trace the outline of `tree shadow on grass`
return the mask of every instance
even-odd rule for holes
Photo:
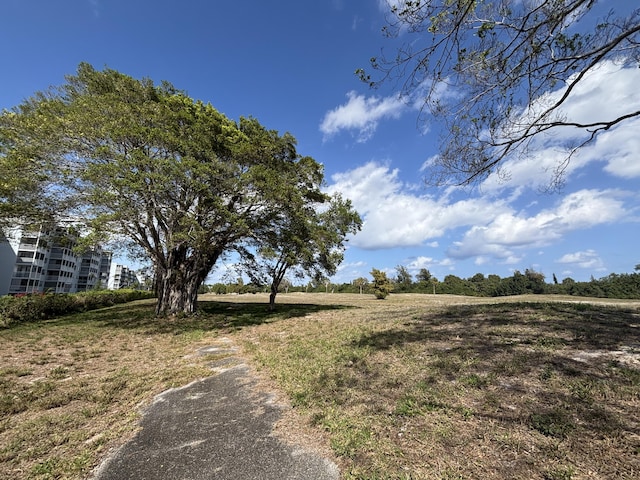
[[[421,356],[425,375],[439,383],[483,390],[501,404],[512,404],[512,408],[478,408],[475,416],[516,423],[524,421],[545,435],[564,438],[572,428],[578,428],[598,434],[615,435],[639,434],[640,416],[628,412],[640,389],[640,310],[587,304],[553,303],[513,303],[487,305],[455,306],[439,312],[427,313],[390,329],[365,334],[353,342],[352,346],[380,352],[411,348]],[[522,402],[518,399],[533,396],[536,401]]]
[[[362,336],[354,346],[365,346],[383,350],[406,343],[429,341],[446,341],[454,339],[462,340],[469,347],[485,354],[495,350],[502,352],[505,348],[524,345],[553,348],[563,346],[578,350],[602,351],[629,348],[640,350],[640,310],[587,304],[553,303],[503,303],[499,304],[452,306],[443,311],[426,314],[400,328],[386,330]]]
[[[214,301],[199,301],[197,314],[190,316],[156,317],[154,313],[155,301],[139,301],[94,311],[82,315],[89,319],[102,323],[106,327],[135,330],[139,330],[147,334],[161,334],[172,333],[177,335],[194,331],[212,331],[217,330],[227,332],[239,330],[245,327],[284,320],[288,318],[303,317],[321,311],[351,308],[343,305],[326,305],[291,303],[279,303],[272,312],[265,303]]]
[[[640,379],[640,310],[585,304],[555,303],[499,304],[454,306],[440,312],[428,313],[399,327],[363,335],[353,343],[353,347],[377,350],[386,350],[416,343],[424,344],[428,354],[440,360],[434,363],[441,375],[452,377],[458,376],[459,367],[472,359],[477,368],[504,377],[538,374],[542,371],[558,373],[569,379],[581,377],[596,381],[603,380],[610,372],[603,366],[621,363],[624,369],[636,370]]]

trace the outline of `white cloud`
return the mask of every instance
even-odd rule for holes
[[[481,198],[467,199],[451,203],[444,197],[437,200],[427,195],[418,195],[413,192],[411,186],[399,181],[398,170],[391,170],[386,166],[371,162],[353,170],[332,176],[333,184],[329,187],[330,193],[339,192],[352,201],[354,208],[363,216],[363,228],[351,241],[352,246],[369,249],[389,248],[403,246],[437,246],[433,239],[443,236],[446,231],[462,226],[472,225],[478,222],[485,223],[490,221],[499,213],[508,209],[503,202],[486,200]]]
[[[531,152],[525,157],[507,160],[502,166],[502,174],[493,174],[486,179],[480,187],[483,192],[494,195],[503,193],[505,189],[512,189],[512,198],[516,198],[526,189],[536,190],[543,189],[548,186],[552,175],[557,166],[566,159],[567,152],[557,147],[552,146]],[[574,156],[565,173],[569,175],[586,164],[579,156]]]
[[[428,269],[438,264],[438,261],[430,257],[420,256],[413,259],[406,267],[411,271],[418,271],[423,268]]]
[[[337,269],[338,272],[343,272],[347,270],[356,270],[366,266],[366,262],[360,261],[356,261],[358,262],[349,262],[340,264]]]
[[[408,270],[414,274],[418,273],[423,268],[428,270],[440,266],[451,266],[452,262],[448,259],[442,259],[438,260],[431,257],[419,256],[412,259],[406,266]]]
[[[365,272],[367,269],[367,263],[363,261],[356,261],[352,262],[344,262],[339,265],[334,276],[331,277],[333,282],[338,283],[347,283],[359,277],[368,276],[362,272]]]
[[[88,0],[91,8],[95,17],[99,17],[100,15],[100,5],[99,0]]]
[[[577,86],[562,109],[569,121],[584,123],[606,120],[611,120],[628,113],[636,111],[640,108],[640,98],[637,87],[640,76],[637,66],[624,68],[620,62],[608,60],[600,63],[586,74]],[[566,93],[566,87],[553,93],[554,98],[558,98]],[[577,76],[568,79],[568,84]],[[597,97],[600,101],[593,101]]]
[[[448,254],[455,258],[467,258],[479,256],[488,256],[503,260],[506,263],[513,263],[519,260],[519,256],[514,252],[516,248],[546,245],[551,244],[570,232],[589,228],[598,225],[610,223],[624,219],[628,214],[621,198],[626,194],[613,190],[580,190],[564,197],[554,208],[543,210],[532,216],[510,212],[499,213],[487,224],[477,223],[466,232],[462,240],[454,243]]]
[[[630,179],[640,177],[640,135],[637,134],[640,130],[640,119],[635,119],[617,127],[609,133],[600,136],[594,145],[586,149],[583,153],[588,160],[592,159],[598,161],[602,161],[606,162],[604,169],[607,173],[617,177]]]
[[[597,253],[593,250],[590,249],[585,251],[580,251],[563,255],[560,259],[556,260],[557,263],[573,265],[585,269],[589,269],[597,271],[605,271],[604,263]]]
[[[352,170],[332,175],[328,193],[340,192],[345,198],[349,198],[364,220],[362,230],[350,239],[349,246],[368,250],[402,248],[443,248],[444,258],[440,253],[409,258],[408,268],[413,272],[422,268],[449,267],[459,260],[471,259],[477,266],[493,264],[518,265],[532,252],[541,256],[541,247],[556,244],[572,232],[584,231],[594,227],[638,220],[635,215],[637,194],[617,189],[583,189],[567,193],[547,208],[540,209],[541,200],[527,201],[518,207],[520,198],[515,194],[503,199],[499,195],[462,196],[449,190],[423,190],[401,180],[399,170],[376,162],[370,162]],[[593,270],[603,267],[593,257],[582,262]]]
[[[447,196],[437,198],[419,194],[399,179],[399,171],[373,161],[353,170],[333,175],[329,193],[340,192],[352,201],[354,207],[363,218],[363,229],[349,241],[351,246],[366,249],[375,249],[401,247],[437,247],[439,238],[457,228],[468,227],[462,238],[453,242],[447,252],[452,258],[461,259],[479,257],[476,261],[480,265],[494,258],[504,263],[515,263],[522,259],[521,248],[548,245],[559,240],[568,233],[631,218],[631,214],[625,207],[625,200],[630,194],[617,190],[601,190],[585,189],[567,194],[554,206],[531,215],[513,210],[508,200],[484,197],[466,198],[454,201]]]
[[[640,91],[637,87],[640,82],[640,69],[631,67],[625,68],[613,61],[605,61],[587,73],[562,106],[561,115],[566,121],[587,124],[599,121],[609,121],[630,112],[640,111]],[[509,174],[506,181],[497,175],[490,176],[482,185],[483,192],[497,193],[507,188],[515,188],[520,192],[523,187],[538,188],[548,186],[556,168],[567,158],[566,145],[585,141],[591,133],[572,127],[554,128],[550,133],[539,135],[530,146],[526,156],[514,157],[504,162],[501,169]],[[579,149],[571,158],[564,173],[566,179],[582,168],[596,162],[603,162],[605,173],[622,178],[640,178],[640,137],[637,133],[640,129],[640,118],[633,118],[599,134],[594,141]],[[567,92],[565,86],[539,98],[523,116],[536,112],[556,101]]]
[[[343,130],[355,131],[359,142],[365,142],[370,139],[377,128],[379,121],[386,118],[398,118],[407,107],[399,97],[366,97],[351,90],[347,95],[347,102],[326,113],[319,130],[324,134],[325,138],[329,138]]]
[[[618,62],[604,61],[587,74],[563,107],[562,111],[566,116],[567,120],[584,123],[613,120],[631,112],[640,111],[640,92],[637,87],[640,82],[640,70],[636,67],[623,68]],[[605,163],[604,170],[612,175],[624,178],[633,178],[640,177],[640,162],[638,155],[640,148],[640,137],[637,132],[640,128],[640,118],[633,118],[599,134],[596,141],[581,149],[573,159],[579,166],[596,161]],[[576,129],[563,129],[561,138],[554,137],[555,142],[565,137],[569,139],[580,137]],[[565,93],[565,88],[553,93],[556,97]],[[586,135],[582,131],[582,138]]]

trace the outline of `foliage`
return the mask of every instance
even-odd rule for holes
[[[0,169],[3,173],[0,182],[0,237],[6,234],[9,228],[19,226],[29,227],[36,224],[53,222],[59,212],[65,209],[64,198],[57,189],[51,187],[59,180],[59,170],[57,164],[51,161],[37,145],[29,144],[18,154],[10,154],[13,148],[18,144],[19,140],[16,136],[19,130],[29,130],[33,127],[24,119],[14,112],[3,111],[0,117]]]
[[[346,235],[356,233],[360,228],[362,222],[359,216],[352,208],[349,200],[344,200],[338,195],[331,197],[320,192],[318,188],[322,178],[320,166],[313,161],[308,171],[299,168],[300,176],[297,180],[300,186],[296,191],[304,193],[296,197],[290,196],[270,223],[253,238],[248,247],[240,249],[242,257],[242,269],[256,285],[269,285],[270,293],[270,309],[274,308],[277,294],[288,273],[292,273],[297,279],[309,277],[319,281],[324,278],[328,286],[328,277],[335,274],[338,265],[342,262]]]
[[[416,279],[418,282],[422,282],[427,283],[431,280],[432,276],[429,270],[425,268],[421,268],[417,275],[416,274]]]
[[[113,70],[98,71],[87,64],[80,64],[77,75],[67,77],[67,83],[46,93],[39,93],[10,112],[4,112],[0,118],[1,162],[14,164],[32,156],[39,165],[55,166],[55,175],[43,174],[47,181],[57,181],[55,191],[65,195],[65,213],[84,220],[93,233],[85,239],[90,243],[109,234],[125,239],[153,264],[157,287],[157,314],[191,313],[195,312],[198,289],[221,256],[260,235],[265,239],[278,224],[283,209],[304,204],[304,200],[315,200],[322,180],[321,167],[311,158],[298,155],[294,136],[268,130],[252,117],[233,122],[208,104],[192,99],[168,83],[156,85],[149,79],[137,80]]]
[[[544,275],[535,271],[527,269],[524,274],[523,274],[516,270],[512,276],[501,280],[500,282],[492,293],[493,296],[500,296],[526,294],[540,294],[545,293]]]
[[[82,312],[148,298],[152,298],[152,293],[138,290],[118,290],[116,291],[92,291],[73,294],[41,294],[0,297],[0,326],[6,327],[20,323],[38,321],[78,312]]]
[[[442,282],[438,284],[438,293],[450,294],[463,295],[472,295],[477,294],[475,290],[469,282],[451,274],[446,276]]]
[[[370,273],[372,274],[373,280],[371,287],[376,298],[379,299],[385,299],[393,290],[393,284],[388,278],[385,272],[374,268]]]
[[[527,268],[523,274],[518,269],[509,277],[502,278],[494,274],[485,275],[478,273],[466,279],[450,274],[440,282],[433,275],[420,271],[416,277],[417,281],[402,286],[404,293],[430,293],[487,297],[492,296],[505,296],[529,294],[559,294],[588,297],[631,299],[640,299],[640,273],[622,274],[612,274],[599,279],[592,278],[589,282],[577,282],[568,276],[559,283],[546,284],[544,274]],[[357,279],[353,283],[338,287],[337,291],[347,293],[357,293],[356,285]],[[423,280],[428,277],[428,282]]]
[[[387,1],[389,13],[386,36],[402,38],[402,45],[394,55],[371,58],[371,67],[382,75],[376,79],[362,69],[356,70],[362,80],[373,86],[388,80],[402,83],[402,93],[410,102],[423,101],[423,113],[429,112],[444,123],[444,136],[439,155],[431,165],[431,182],[435,184],[466,184],[481,181],[513,155],[526,153],[527,146],[541,135],[562,130],[573,129],[575,141],[566,144],[567,154],[552,174],[550,186],[559,186],[573,151],[615,126],[638,116],[640,112],[623,108],[614,118],[579,119],[565,117],[561,109],[576,95],[587,74],[606,62],[618,63],[625,67],[639,66],[640,9],[632,5],[601,8],[600,2],[591,0],[499,2],[484,0],[443,0]],[[560,94],[549,95],[550,90],[564,87]]]
[[[605,298],[636,299],[640,299],[640,273],[624,274],[616,274],[614,273],[599,279],[593,279],[588,282],[575,282],[573,279],[567,278],[558,286],[561,293],[578,296],[588,296]]]
[[[369,280],[363,277],[359,277],[352,282],[352,285],[358,289],[358,294],[362,294],[365,289],[369,286]]]
[[[396,268],[396,277],[394,281],[394,289],[400,292],[408,291],[411,287],[413,280],[412,276],[406,267],[399,264]]]

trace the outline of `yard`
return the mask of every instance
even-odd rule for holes
[[[142,407],[162,391],[211,374],[209,357],[194,352],[224,336],[231,340],[263,380],[291,409],[277,430],[286,439],[304,438],[330,450],[346,479],[636,479],[640,474],[640,302],[533,296],[494,299],[433,295],[392,295],[382,302],[369,295],[298,294],[278,295],[276,312],[267,311],[267,295],[201,296],[202,314],[192,318],[155,319],[152,302],[141,301],[45,322],[21,325],[0,332],[0,477],[21,479],[86,478],[106,452],[134,434]]]

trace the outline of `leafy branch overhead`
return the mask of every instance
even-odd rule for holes
[[[640,62],[639,34],[640,30],[640,9],[631,6],[593,0],[526,0],[520,1],[456,0],[387,1],[389,8],[388,24],[383,31],[390,37],[400,37],[402,45],[393,56],[381,55],[370,60],[377,77],[362,69],[356,70],[361,79],[373,86],[390,81],[401,82],[403,96],[412,102],[422,101],[422,115],[434,114],[445,126],[439,156],[431,162],[429,182],[437,185],[478,183],[493,172],[502,172],[506,161],[516,155],[526,155],[533,142],[548,133],[570,130],[575,131],[563,142],[566,153],[552,174],[550,187],[558,187],[574,152],[611,128],[640,116],[640,111],[622,105],[615,115],[598,118],[570,118],[563,109],[579,92],[580,87],[591,73],[608,61],[627,67],[638,67]]]

